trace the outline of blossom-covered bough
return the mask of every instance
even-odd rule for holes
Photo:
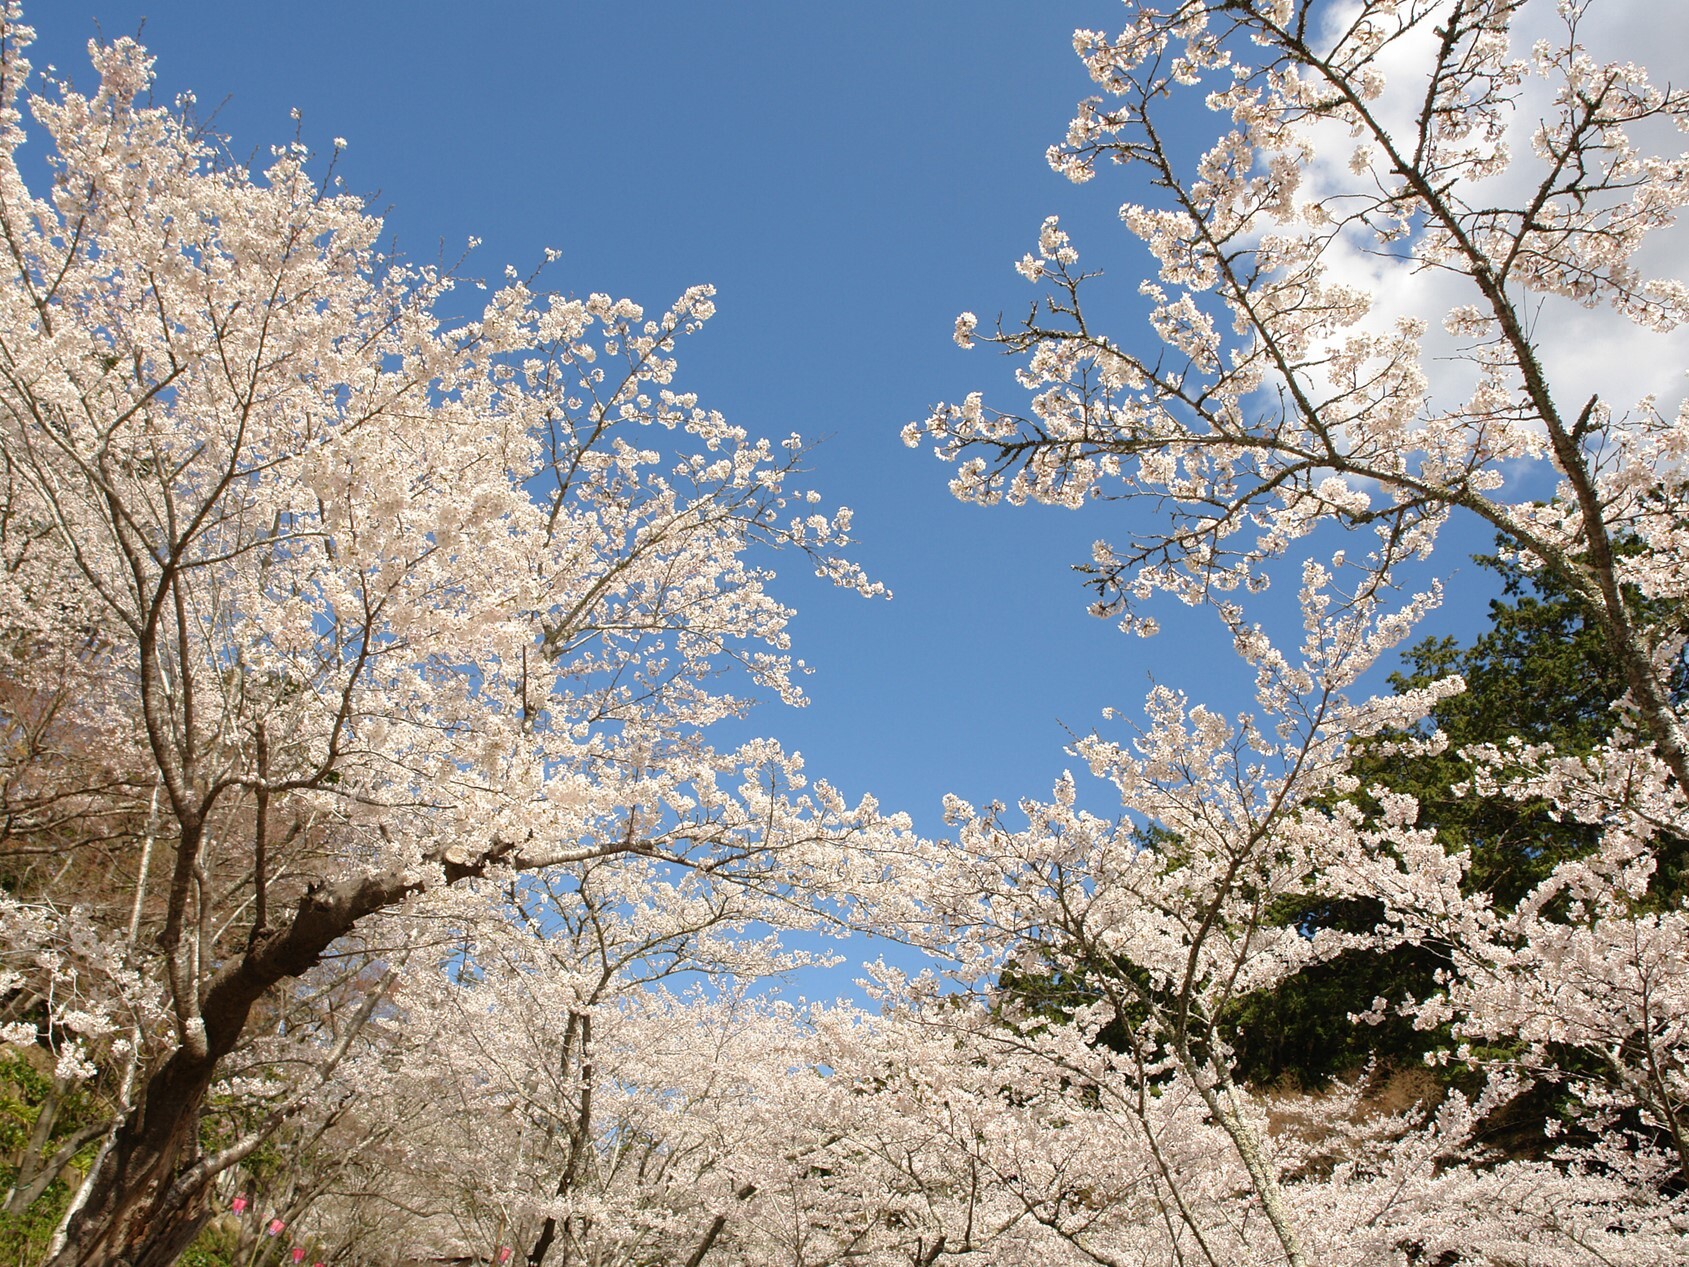
[[[56,1078],[98,1103],[97,1153],[83,1169],[49,1256],[57,1263],[170,1264],[204,1223],[215,1184],[288,1122],[321,1106],[403,969],[440,973],[477,918],[505,922],[533,880],[562,904],[589,868],[638,910],[647,958],[666,945],[707,972],[732,929],[809,922],[852,885],[856,845],[897,825],[804,775],[797,759],[767,740],[716,751],[704,732],[761,693],[802,702],[780,604],[754,551],[790,548],[835,582],[871,595],[879,589],[844,558],[849,512],[823,515],[795,484],[804,446],[752,438],[673,386],[675,345],[714,311],[706,286],[652,318],[627,299],[549,297],[514,277],[459,319],[445,316],[470,293],[449,272],[406,264],[380,249],[381,223],[292,142],[251,171],[192,119],[191,104],[150,105],[151,59],[130,39],[92,48],[97,89],[29,85],[28,31],[14,5],[0,22],[0,620],[4,624],[5,1040],[57,1052]],[[73,1140],[41,1109],[42,1150],[24,1166],[25,1191],[57,1176]],[[24,149],[45,142],[52,180],[37,191],[23,175]],[[730,969],[766,968],[772,954],[744,944]]]
[[[151,63],[132,41],[94,48],[98,90],[30,89],[18,11],[0,29],[0,722],[0,1045],[34,1096],[2,1213],[58,1206],[38,1259],[164,1267],[184,1251],[264,1267],[283,1261],[679,1264],[1670,1264],[1689,1252],[1689,833],[1680,677],[1686,596],[1683,367],[1634,361],[1622,396],[1555,335],[1677,329],[1689,300],[1679,282],[1642,273],[1689,193],[1689,160],[1655,154],[1689,124],[1689,96],[1585,51],[1600,9],[1534,0],[1131,0],[1121,35],[1077,34],[1097,85],[1051,162],[1080,181],[1113,164],[1149,179],[1122,217],[1155,258],[1144,342],[1093,325],[1099,278],[1053,219],[1018,269],[1042,294],[1025,323],[954,328],[1014,355],[1031,406],[1002,412],[975,395],[909,429],[956,465],[955,492],[973,501],[1136,502],[1139,536],[1094,547],[1095,611],[1148,634],[1157,593],[1215,609],[1255,677],[1256,709],[1234,717],[1163,685],[1134,729],[1117,714],[1071,751],[1109,791],[1102,810],[1079,777],[1011,808],[946,802],[953,840],[920,842],[868,800],[852,805],[771,740],[716,749],[708,734],[760,692],[800,700],[780,604],[754,552],[782,546],[850,588],[876,590],[841,554],[850,524],[796,489],[802,444],[757,441],[674,387],[674,345],[712,312],[705,288],[652,319],[625,299],[550,297],[516,276],[458,320],[465,284],[382,252],[379,224],[295,143],[250,172],[178,108],[145,104]],[[1593,753],[1504,739],[1465,751],[1465,794],[1549,805],[1597,842],[1508,904],[1484,894],[1408,793],[1355,772],[1447,744],[1421,720],[1463,687],[1453,678],[1370,699],[1364,685],[1439,598],[1432,545],[1452,515],[1473,515],[1594,617],[1628,687]],[[1435,1033],[1437,1071],[1392,1069],[1325,1088],[1250,1085],[1234,1055],[1242,1004],[1318,965],[1406,946],[1439,958],[1437,989],[1372,999],[1354,1024],[1394,1014]],[[874,968],[876,1010],[787,1004],[747,984],[805,961],[781,931],[854,922],[922,944],[952,977]],[[1298,596],[1288,643],[1254,595],[1291,578]],[[1202,148],[1168,118],[1190,104],[1230,121]],[[46,140],[55,175],[44,191],[24,180],[20,147]]]
[[[1083,1075],[1133,1119],[1175,1261],[1249,1261],[1669,1261],[1684,1252],[1689,1161],[1689,940],[1682,877],[1689,860],[1689,751],[1671,677],[1684,651],[1687,406],[1681,401],[1681,363],[1635,364],[1624,397],[1582,375],[1555,327],[1675,331],[1689,314],[1689,288],[1645,271],[1689,196],[1689,156],[1653,152],[1689,129],[1689,93],[1588,51],[1602,6],[1517,0],[1205,0],[1130,4],[1121,35],[1078,31],[1075,47],[1098,85],[1049,161],[1078,183],[1119,165],[1141,185],[1120,216],[1159,266],[1141,288],[1154,338],[1134,341],[1093,324],[1101,281],[1054,218],[1017,268],[1045,293],[1023,322],[957,321],[958,344],[990,343],[1016,358],[1029,409],[991,409],[977,393],[906,429],[956,467],[951,489],[966,501],[1140,503],[1132,539],[1097,543],[1087,567],[1099,614],[1153,633],[1145,602],[1158,592],[1215,608],[1256,673],[1259,713],[1230,720],[1161,687],[1135,739],[1084,738],[1073,751],[1118,788],[1123,817],[1087,814],[1070,779],[1014,829],[1002,808],[951,807],[973,875],[933,885],[945,932],[1023,982],[1016,1045],[1042,1044],[1064,1078],[1119,1052],[1114,1068]],[[1517,744],[1470,751],[1470,794],[1540,800],[1601,829],[1601,844],[1505,912],[1462,886],[1463,859],[1419,826],[1413,797],[1356,784],[1347,757],[1358,737],[1436,746],[1413,725],[1456,680],[1402,698],[1354,704],[1345,695],[1438,597],[1435,583],[1401,597],[1451,514],[1477,515],[1525,568],[1550,574],[1594,616],[1627,685],[1608,745],[1584,758]],[[1313,1162],[1287,1111],[1233,1083],[1225,1017],[1230,1004],[1365,941],[1436,946],[1448,963],[1437,997],[1376,1000],[1451,1033],[1451,1058],[1493,1075],[1487,1098],[1396,1124],[1330,1103],[1314,1136],[1350,1133],[1351,1151]],[[1539,1162],[1484,1160],[1473,1125],[1532,1079],[1560,1088],[1578,1137]],[[1242,1169],[1242,1205],[1179,1176],[1177,1152],[1192,1135],[1166,1118],[1175,1097],[1193,1096]],[[1300,567],[1303,643],[1296,652],[1275,646],[1248,597]],[[1274,913],[1357,899],[1378,904],[1383,920],[1367,935],[1286,922]],[[1205,107],[1227,121],[1207,149],[1189,146],[1188,111]],[[1121,1261],[1094,1221],[1069,1239],[1095,1261]],[[1270,1247],[1242,1233],[1253,1212],[1270,1230]],[[1352,1133],[1368,1129],[1396,1141],[1382,1152]]]
[[[978,399],[940,410],[907,437],[932,436],[958,468],[954,490],[971,500],[1034,499],[1074,506],[1089,496],[1152,498],[1174,525],[1122,548],[1099,547],[1095,576],[1101,611],[1125,611],[1157,588],[1193,598],[1249,588],[1263,566],[1324,519],[1376,528],[1378,568],[1425,551],[1450,510],[1472,511],[1599,612],[1649,737],[1680,783],[1689,781],[1683,734],[1664,685],[1642,598],[1682,599],[1683,577],[1648,548],[1627,559],[1615,541],[1672,549],[1683,524],[1683,415],[1663,416],[1657,400],[1562,399],[1534,331],[1541,296],[1559,296],[1655,329],[1676,328],[1689,310],[1682,281],[1640,276],[1635,256],[1689,198],[1689,160],[1641,153],[1630,134],[1655,122],[1689,129],[1689,90],[1655,88],[1637,65],[1595,63],[1577,41],[1583,6],[1564,6],[1564,30],[1521,56],[1509,37],[1522,3],[1132,5],[1134,22],[1118,39],[1081,31],[1076,47],[1106,95],[1085,103],[1050,162],[1076,182],[1113,163],[1143,169],[1157,201],[1121,207],[1122,221],[1156,256],[1160,277],[1143,284],[1159,349],[1147,355],[1089,326],[1082,304],[1089,280],[1066,233],[1052,219],[1019,269],[1053,289],[1024,325],[999,327],[991,341],[1025,358],[1022,379],[1037,393],[1030,416],[984,410]],[[1161,116],[1199,92],[1233,127],[1186,173]],[[1427,346],[1426,312],[1396,310],[1350,280],[1377,265],[1369,256],[1433,280],[1424,289],[1446,336]],[[1509,462],[1550,462],[1560,483],[1554,498],[1527,503],[1502,497]],[[1429,380],[1426,356],[1467,365]],[[1399,49],[1406,81],[1386,83],[1383,68]],[[1347,171],[1315,159],[1352,149]]]

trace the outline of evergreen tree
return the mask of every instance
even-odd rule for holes
[[[1355,750],[1352,764],[1369,810],[1377,809],[1365,789],[1382,787],[1417,798],[1420,825],[1434,828],[1447,849],[1471,851],[1468,891],[1487,893],[1498,908],[1510,909],[1561,862],[1595,848],[1599,829],[1555,816],[1548,804],[1469,794],[1463,787],[1471,773],[1460,753],[1469,746],[1519,740],[1581,757],[1596,749],[1619,722],[1614,703],[1625,695],[1625,679],[1587,605],[1547,572],[1528,572],[1501,556],[1476,556],[1477,563],[1501,576],[1503,593],[1489,604],[1490,626],[1467,646],[1449,636],[1423,639],[1404,654],[1404,668],[1388,679],[1398,693],[1418,689],[1454,673],[1465,679],[1466,691],[1441,701],[1419,729],[1420,738],[1441,731],[1449,742],[1436,755],[1404,754],[1379,743]],[[1289,979],[1276,991],[1247,998],[1236,1017],[1239,1076],[1258,1083],[1288,1078],[1312,1086],[1375,1060],[1388,1068],[1413,1063],[1444,1042],[1441,1035],[1414,1030],[1410,1020],[1393,1014],[1375,1026],[1357,1025],[1348,1018],[1381,997],[1394,1001],[1431,994],[1443,957],[1430,947],[1401,947],[1384,954],[1353,951]],[[1283,912],[1310,930],[1324,926],[1363,932],[1375,924],[1379,910],[1370,902]],[[1674,701],[1689,696],[1689,670],[1679,661],[1672,682]],[[1663,604],[1649,610],[1655,622],[1681,621],[1682,614]],[[1676,876],[1656,894],[1680,890]]]

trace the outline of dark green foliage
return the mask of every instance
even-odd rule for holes
[[[21,1050],[0,1049],[0,1190],[10,1191],[17,1184],[25,1187],[36,1174],[45,1178],[42,1162],[55,1156],[79,1131],[104,1118],[93,1096],[81,1091],[65,1092]],[[71,1197],[71,1187],[57,1174],[34,1201],[13,1212],[0,1211],[0,1267],[26,1267],[40,1259]],[[84,1171],[98,1145],[91,1139],[75,1151],[69,1166]],[[31,1155],[30,1140],[44,1112],[49,1115],[46,1139],[38,1153]],[[47,1063],[51,1060],[37,1049],[32,1053]]]
[[[71,1192],[65,1183],[55,1180],[40,1198],[17,1214],[0,1213],[0,1267],[30,1267],[41,1260],[54,1231],[70,1200]]]
[[[1286,1080],[1311,1088],[1376,1061],[1387,1069],[1421,1057],[1425,1051],[1443,1045],[1438,1035],[1415,1030],[1411,1019],[1392,1012],[1375,1026],[1352,1021],[1349,1015],[1370,1009],[1376,997],[1394,1001],[1428,996],[1435,987],[1434,974],[1443,961],[1432,950],[1405,947],[1382,953],[1352,951],[1305,969],[1272,991],[1248,995],[1235,1003],[1227,1019],[1234,1049],[1236,1075],[1241,1081],[1265,1084]],[[1353,902],[1303,910],[1300,917],[1309,925],[1369,931],[1382,914],[1374,903]]]
[[[1624,718],[1612,706],[1626,694],[1623,676],[1590,612],[1550,577],[1527,573],[1496,557],[1477,559],[1502,578],[1502,595],[1490,604],[1490,627],[1466,647],[1449,637],[1426,639],[1409,650],[1390,685],[1405,692],[1458,672],[1466,681],[1466,692],[1442,702],[1418,730],[1425,737],[1440,728],[1450,740],[1442,755],[1409,757],[1362,746],[1351,754],[1364,809],[1375,809],[1365,789],[1380,786],[1413,795],[1420,804],[1419,824],[1434,828],[1447,848],[1471,852],[1468,891],[1488,893],[1499,909],[1510,909],[1561,862],[1594,848],[1597,828],[1557,819],[1546,804],[1457,794],[1455,788],[1471,776],[1460,749],[1517,738],[1528,743],[1551,743],[1561,754],[1582,755],[1595,750]],[[1379,1025],[1356,1023],[1349,1015],[1370,1010],[1379,996],[1393,1003],[1432,995],[1443,958],[1433,947],[1403,947],[1387,952],[1352,951],[1307,969],[1277,988],[1238,1000],[1219,1025],[1234,1049],[1236,1077],[1259,1086],[1287,1081],[1310,1089],[1370,1065],[1381,1072],[1421,1064],[1425,1053],[1449,1045],[1445,1032],[1415,1030],[1411,1020],[1391,1012]],[[1030,965],[1003,977],[1002,984],[1019,1016],[1061,1015],[1099,996],[1096,982]],[[1285,907],[1273,919],[1300,927],[1370,932],[1382,917],[1378,903],[1357,900]],[[1677,699],[1689,698],[1689,675],[1680,663],[1673,687]],[[1676,616],[1637,604],[1657,625],[1675,622]],[[1105,1031],[1101,1040],[1117,1047],[1125,1035]],[[1526,1132],[1541,1139],[1540,1114]],[[1676,877],[1666,877],[1661,891],[1675,891]]]
[[[1439,728],[1449,736],[1448,751],[1437,757],[1379,757],[1364,750],[1355,755],[1355,771],[1364,784],[1381,783],[1419,799],[1421,824],[1435,827],[1447,848],[1471,850],[1471,887],[1489,893],[1501,908],[1510,908],[1564,859],[1584,853],[1596,842],[1592,827],[1556,821],[1544,804],[1453,794],[1470,771],[1458,753],[1467,746],[1517,738],[1527,743],[1551,743],[1561,754],[1584,755],[1599,747],[1620,720],[1612,706],[1626,694],[1623,673],[1609,653],[1602,632],[1582,606],[1549,577],[1528,575],[1495,558],[1477,559],[1503,577],[1503,597],[1490,603],[1491,627],[1469,647],[1462,650],[1452,638],[1426,639],[1406,653],[1407,670],[1389,679],[1397,690],[1413,689],[1455,672],[1465,678],[1467,691],[1440,704],[1424,730]]]
[[[0,1052],[0,1155],[6,1156],[8,1166],[16,1166],[16,1155],[27,1143],[41,1106],[51,1089],[51,1081],[21,1056],[10,1051]]]
[[[1596,749],[1622,720],[1612,706],[1625,695],[1624,677],[1589,611],[1549,576],[1526,573],[1498,558],[1478,557],[1478,562],[1502,576],[1503,595],[1490,603],[1490,627],[1467,648],[1447,637],[1424,640],[1405,653],[1405,669],[1389,678],[1397,691],[1420,687],[1456,672],[1465,679],[1467,691],[1442,702],[1420,729],[1425,736],[1440,728],[1450,740],[1442,755],[1405,757],[1362,747],[1352,754],[1364,806],[1372,808],[1364,788],[1381,785],[1419,800],[1419,825],[1434,828],[1447,849],[1471,851],[1467,891],[1488,893],[1499,909],[1510,909],[1560,863],[1595,847],[1597,828],[1556,818],[1546,804],[1455,794],[1471,772],[1458,753],[1467,746],[1520,739],[1528,743],[1551,743],[1561,754],[1584,755]],[[1234,1015],[1239,1077],[1261,1084],[1286,1079],[1311,1087],[1375,1061],[1387,1068],[1418,1062],[1425,1053],[1446,1044],[1438,1032],[1415,1031],[1408,1020],[1393,1016],[1378,1026],[1357,1025],[1346,1018],[1381,996],[1393,1002],[1432,993],[1441,957],[1431,948],[1404,947],[1386,954],[1351,952],[1305,971],[1273,992],[1244,1000]],[[1296,917],[1304,925],[1364,931],[1377,924],[1378,911],[1365,902],[1302,910]],[[1682,664],[1672,686],[1678,699],[1689,691]]]
[[[51,1115],[51,1123],[42,1153],[50,1156],[74,1135],[92,1124],[106,1120],[107,1115],[90,1091],[55,1086],[54,1080],[27,1057],[14,1050],[0,1049],[0,1167],[9,1181],[21,1163],[31,1135],[43,1110]],[[91,1141],[75,1155],[79,1163],[93,1153],[96,1145]]]
[[[242,1260],[242,1242],[238,1227],[230,1225],[230,1220],[210,1220],[178,1261],[179,1267],[232,1267]]]

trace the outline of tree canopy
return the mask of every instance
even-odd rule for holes
[[[802,701],[776,553],[870,598],[882,590],[851,558],[851,516],[804,487],[805,441],[736,427],[682,385],[676,349],[715,313],[708,286],[651,315],[630,299],[549,293],[543,269],[485,292],[382,247],[382,222],[298,139],[246,163],[191,108],[152,102],[150,56],[131,38],[93,45],[94,91],[35,78],[17,5],[0,29],[0,1134],[8,1183],[0,1234],[20,1262],[60,1267],[400,1264],[1359,1264],[1680,1263],[1689,1244],[1689,833],[1684,530],[1689,402],[1588,396],[1543,336],[1555,313],[1664,330],[1689,317],[1684,281],[1647,275],[1648,246],[1689,198],[1689,162],[1659,139],[1689,128],[1689,94],[1587,50],[1585,5],[1524,0],[1127,0],[1121,32],[1077,31],[1074,46],[1095,83],[1049,162],[1079,184],[1118,173],[1124,226],[1152,256],[1144,331],[1107,331],[1123,309],[1055,217],[1016,267],[1035,295],[1023,319],[958,317],[953,339],[1010,356],[1022,396],[940,403],[904,434],[947,464],[963,501],[1071,507],[1108,532],[1082,564],[1098,616],[1147,636],[1169,598],[1212,614],[1253,678],[1254,707],[1235,711],[1168,683],[1071,742],[1072,771],[1042,796],[945,805],[945,838],[836,788],[744,723],[754,700]],[[1410,640],[1441,599],[1439,538],[1456,515],[1494,532],[1503,592],[1476,641]],[[856,930],[898,940],[931,967],[867,966],[870,1005],[794,1001],[768,982],[824,955],[814,934]],[[1166,125],[1170,111],[1208,112],[1214,133],[1193,153]],[[19,163],[26,140],[50,148],[50,179]]]

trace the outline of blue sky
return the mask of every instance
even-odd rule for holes
[[[782,593],[799,607],[794,650],[815,667],[808,710],[762,709],[756,727],[805,752],[811,771],[939,830],[939,798],[949,790],[976,801],[1042,794],[1065,765],[1066,730],[1088,731],[1109,704],[1134,714],[1153,677],[1232,710],[1246,703],[1245,678],[1211,615],[1162,610],[1163,635],[1143,642],[1085,614],[1085,596],[1070,568],[1097,537],[1122,535],[1118,509],[981,511],[952,502],[941,464],[900,444],[897,432],[934,402],[978,388],[1017,404],[1005,361],[951,343],[956,312],[1015,313],[1034,292],[1011,271],[1047,214],[1060,213],[1082,249],[1132,295],[1146,265],[1114,218],[1128,186],[1107,180],[1077,189],[1047,169],[1043,156],[1091,85],[1070,47],[1073,28],[1118,26],[1116,0],[862,0],[846,5],[749,0],[457,5],[427,3],[62,0],[26,10],[41,38],[31,57],[87,84],[85,40],[136,33],[157,56],[161,98],[191,88],[240,155],[292,137],[297,106],[306,142],[325,152],[338,135],[350,143],[339,168],[348,186],[382,209],[400,251],[414,258],[455,260],[471,234],[484,240],[465,271],[496,279],[507,262],[527,271],[550,245],[564,253],[544,281],[559,291],[611,291],[660,310],[689,283],[717,285],[719,317],[681,349],[681,384],[755,433],[823,437],[812,483],[857,511],[861,561],[896,593],[889,604],[826,590],[786,560]]]

